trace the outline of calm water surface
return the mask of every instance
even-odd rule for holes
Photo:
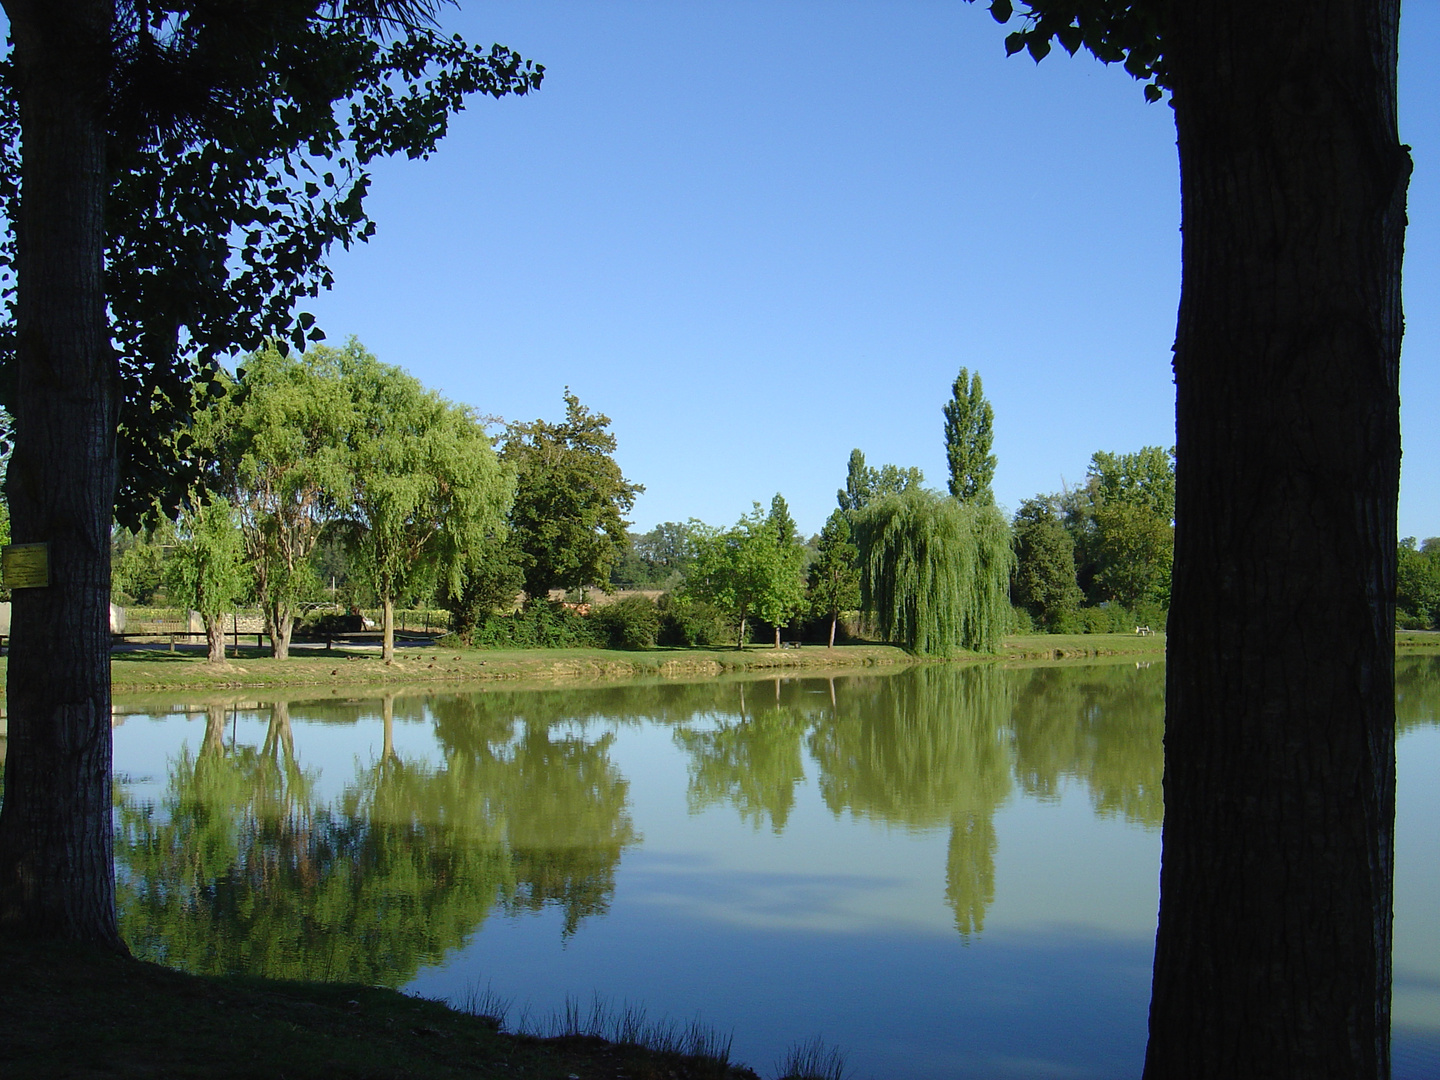
[[[193,971],[372,982],[457,1001],[487,987],[512,1000],[511,1025],[595,996],[735,1032],[734,1056],[767,1074],[789,1044],[816,1035],[843,1049],[854,1077],[1137,1077],[1143,1057],[1160,849],[1163,664],[1121,664],[1020,669],[926,666],[888,674],[324,700],[222,701],[122,710],[115,737],[121,926],[136,953]],[[1440,658],[1408,658],[1398,667],[1400,734],[1394,1015],[1397,1080],[1440,1076]]]

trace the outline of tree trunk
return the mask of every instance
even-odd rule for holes
[[[290,700],[277,700],[272,703],[271,714],[260,752],[261,758],[273,762],[284,772],[291,774],[297,772],[294,753],[293,734],[289,709]]]
[[[1395,88],[1398,0],[1215,0],[1171,6],[1175,23],[1169,39],[1182,178],[1183,285],[1176,345],[1178,504],[1167,679],[1165,803],[1160,910],[1145,1078],[1388,1078],[1394,769],[1393,613],[1399,449],[1400,272],[1409,159],[1397,138]]]
[[[225,632],[223,622],[223,614],[205,616],[205,622],[208,645],[208,661],[212,664],[223,664],[225,660]]]
[[[22,210],[17,227],[18,278],[14,454],[7,471],[14,543],[48,543],[49,587],[16,589],[8,677],[9,744],[3,808],[0,812],[0,924],[8,934],[95,942],[123,952],[115,915],[112,838],[109,593],[109,540],[115,488],[115,370],[106,317],[103,274],[106,120],[113,4],[104,0],[5,0],[15,47],[23,145]]]
[[[393,762],[398,762],[399,758],[394,746],[393,738],[394,704],[395,694],[392,690],[382,694],[382,718],[383,732],[382,755],[382,770],[386,768]]]
[[[279,605],[269,605],[264,608],[267,634],[270,638],[273,658],[279,660],[287,660],[294,621],[294,612]]]
[[[781,640],[781,629],[779,625],[774,626],[774,647],[776,650],[780,650],[782,645]]]
[[[737,644],[737,648],[743,651],[745,646],[746,634],[746,616],[742,613],[739,626],[739,634]]]
[[[394,657],[394,603],[393,598],[386,596],[381,599],[382,607],[382,659],[387,662],[392,661]]]
[[[205,731],[201,747],[197,757],[201,761],[221,758],[224,751],[224,730],[227,718],[225,705],[218,703],[207,704]]]
[[[828,647],[832,651],[835,643],[836,629],[838,621],[838,613],[832,611]]]

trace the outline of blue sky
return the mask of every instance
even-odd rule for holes
[[[1118,69],[1057,53],[1040,65],[1002,53],[1003,32],[982,7],[953,0],[523,0],[449,8],[441,21],[473,42],[506,44],[548,68],[542,91],[525,99],[473,102],[430,162],[382,162],[369,198],[379,235],[333,261],[337,285],[311,306],[334,344],[353,334],[384,361],[401,365],[446,396],[508,419],[560,418],[563,386],[612,419],[626,476],[647,486],[632,515],[638,529],[693,516],[720,526],[781,491],[804,532],[817,531],[833,507],[852,447],[874,464],[919,465],[933,486],[945,485],[941,408],[961,365],[980,372],[995,410],[996,498],[1004,507],[1082,479],[1091,453],[1174,444],[1171,348],[1179,286],[1178,174],[1172,114]],[[1436,350],[1440,343],[1440,278],[1437,273],[1440,3],[1410,0],[1402,22],[1401,131],[1415,153],[1407,247],[1400,535],[1440,535]]]

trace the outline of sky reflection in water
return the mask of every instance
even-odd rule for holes
[[[855,1077],[1118,1077],[1138,1075],[1144,1044],[1158,878],[1163,664],[1014,668],[930,665],[884,674],[315,701],[201,703],[179,711],[134,711],[115,729],[122,928],[137,952],[194,971],[362,980],[460,1000],[486,985],[516,1002],[510,1020],[551,1014],[570,996],[646,1005],[650,1012],[735,1030],[735,1056],[767,1073],[788,1044],[816,1035],[842,1047]],[[1440,879],[1432,839],[1440,830],[1440,661],[1408,658],[1397,669],[1402,730],[1397,848],[1396,1080],[1419,1080],[1440,1064]]]

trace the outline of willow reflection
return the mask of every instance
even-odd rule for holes
[[[962,937],[980,932],[995,896],[996,814],[1018,786],[1027,795],[1056,799],[1066,779],[1084,783],[1097,810],[1151,827],[1160,823],[1162,667],[1126,666],[1008,669],[991,666],[924,665],[893,674],[777,681],[756,682],[723,692],[722,701],[677,727],[676,742],[688,752],[691,811],[726,802],[748,823],[783,831],[805,775],[804,750],[815,762],[821,798],[833,814],[871,820],[912,831],[948,830],[945,899]]]

